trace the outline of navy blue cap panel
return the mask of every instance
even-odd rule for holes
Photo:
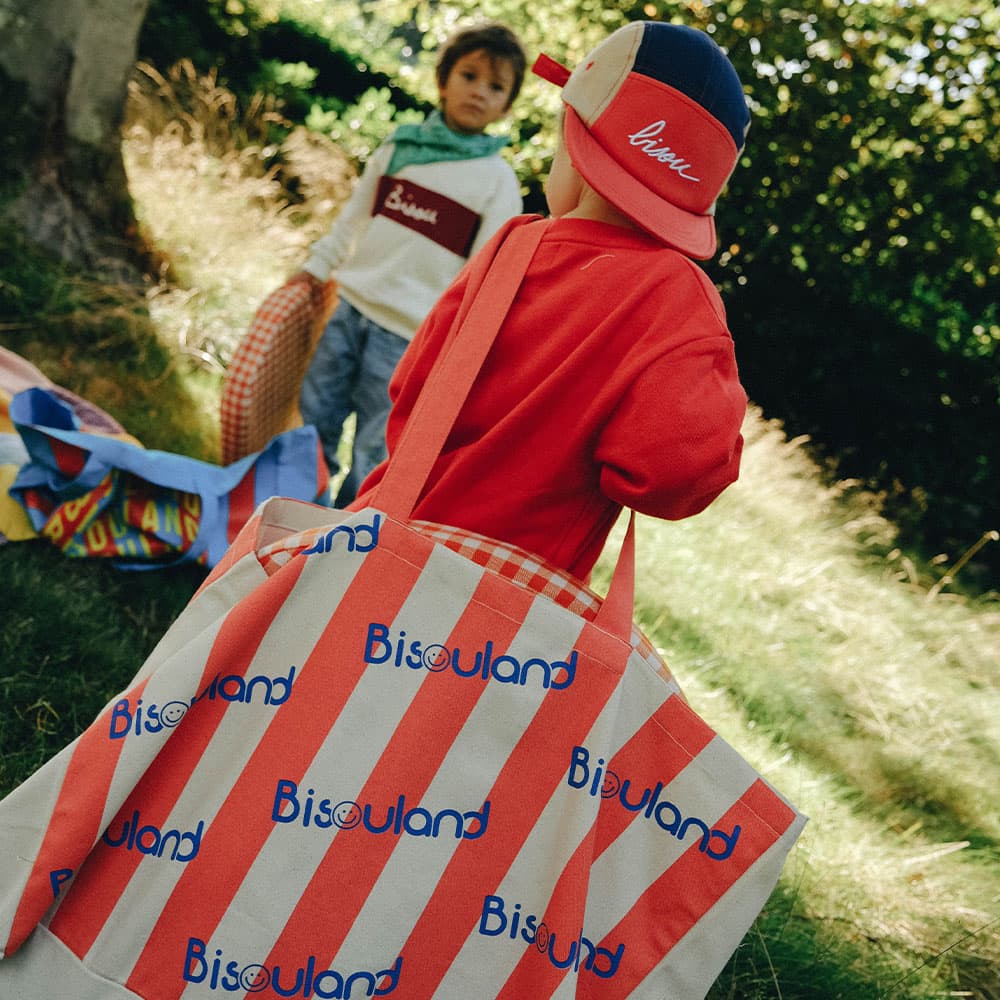
[[[634,71],[671,86],[702,106],[725,127],[732,137],[737,148],[743,148],[749,123],[749,114],[742,86],[730,63],[710,37],[703,32],[685,26],[651,22],[646,24],[634,64]]]

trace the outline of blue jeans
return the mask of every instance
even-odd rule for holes
[[[391,406],[388,393],[389,380],[408,344],[406,339],[385,329],[367,318],[342,298],[320,339],[301,389],[300,408],[304,422],[316,426],[332,477],[340,468],[337,453],[344,422],[352,412],[357,416],[350,469],[340,488],[333,505],[341,508],[354,499],[363,480],[373,468],[386,458],[385,427]]]

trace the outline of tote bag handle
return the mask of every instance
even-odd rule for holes
[[[492,261],[474,258],[473,270],[455,322],[456,328],[423,386],[379,486],[375,502],[387,514],[401,520],[408,520],[507,314],[548,224],[540,220],[517,226],[502,243]],[[607,595],[595,619],[596,625],[627,642],[631,642],[635,568],[633,511]]]

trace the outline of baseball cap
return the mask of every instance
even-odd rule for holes
[[[707,259],[716,252],[715,203],[737,163],[751,119],[742,85],[726,55],[707,34],[689,27],[657,22],[637,21],[619,29],[598,45],[572,72],[548,56],[540,55],[532,72],[563,88],[562,99],[565,106],[564,137],[571,162],[592,188],[654,236],[694,258]]]

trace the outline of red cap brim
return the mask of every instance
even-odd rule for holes
[[[596,192],[627,215],[638,225],[665,243],[696,259],[710,259],[717,249],[714,220],[711,215],[695,215],[659,197],[620,165],[595,139],[572,107],[565,104],[564,133],[567,150],[573,166]]]

